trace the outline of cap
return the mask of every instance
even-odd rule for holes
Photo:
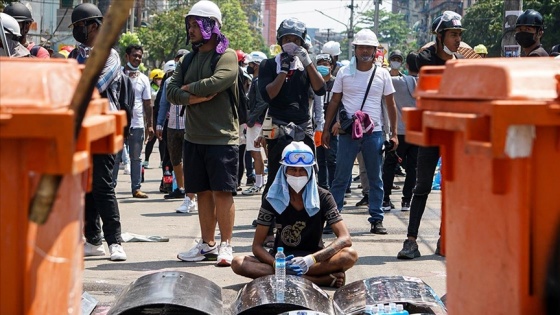
[[[182,56],[187,54],[190,52],[186,49],[179,49],[176,54],[175,57],[175,58],[179,57],[183,57]]]

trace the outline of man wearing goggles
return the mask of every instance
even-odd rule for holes
[[[231,267],[235,273],[252,279],[274,274],[274,257],[278,247],[283,247],[287,256],[287,274],[301,276],[321,286],[340,287],[345,283],[345,271],[351,268],[358,259],[358,254],[351,246],[350,234],[337,209],[332,195],[326,190],[317,186],[314,171],[314,157],[312,149],[302,142],[294,141],[283,150],[280,168],[260,208],[252,249],[254,256],[238,256],[233,259]],[[267,236],[269,228],[275,220],[278,230],[273,247],[269,252],[262,245]],[[322,244],[322,231],[325,223],[329,224],[337,237],[332,243],[325,247]]]

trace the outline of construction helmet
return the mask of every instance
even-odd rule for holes
[[[462,26],[461,21],[462,17],[458,13],[451,11],[445,11],[442,15],[436,18],[432,23],[431,29],[433,34],[437,34],[449,29],[466,30]]]
[[[287,166],[296,167],[306,167],[311,166],[315,164],[314,154],[311,148],[303,142],[293,141],[283,149],[280,164]]]
[[[168,60],[164,65],[163,70],[166,74],[167,73],[175,71],[176,66],[176,62],[173,60]]]
[[[282,22],[277,30],[277,35],[276,37],[278,45],[281,45],[281,38],[286,35],[295,35],[301,39],[302,45],[305,43],[307,35],[307,31],[305,23],[304,23],[296,18],[289,18],[282,21]]]
[[[213,2],[206,0],[201,0],[193,5],[188,13],[185,18],[187,19],[189,16],[193,16],[206,17],[211,18],[218,22],[218,27],[221,28],[222,22],[222,15],[220,10],[218,6]]]
[[[3,13],[5,13],[15,18],[17,22],[32,22],[34,21],[32,17],[31,11],[23,4],[19,2],[13,2],[4,8]]]
[[[515,27],[524,26],[530,26],[538,28],[544,29],[544,21],[543,17],[539,12],[532,9],[528,9],[520,15],[517,19]]]
[[[262,52],[258,51],[254,51],[252,52],[246,56],[246,61],[249,63],[253,63],[260,64],[263,60],[267,59],[267,56]]]
[[[244,62],[245,60],[245,58],[246,54],[241,50],[236,50],[237,60],[239,62]]]
[[[379,46],[379,42],[375,33],[372,31],[368,29],[363,29],[356,33],[356,34],[352,43],[352,45],[357,45],[372,46],[376,47]]]
[[[480,44],[474,47],[474,49],[475,53],[480,54],[488,54],[487,48],[482,44]]]
[[[163,70],[159,69],[154,69],[150,72],[149,77],[150,81],[154,80],[155,79],[163,79],[164,74]]]
[[[103,16],[101,12],[97,6],[91,3],[83,3],[76,6],[73,10],[71,17],[72,23],[68,26],[71,27],[76,23],[92,19],[96,19],[98,23],[101,23]]]
[[[0,13],[0,19],[2,20],[2,24],[4,29],[4,33],[8,35],[12,35],[12,37],[19,37],[21,36],[19,24],[15,18],[5,13]],[[15,38],[11,39],[15,40]]]
[[[315,58],[316,62],[322,61],[326,61],[330,63],[332,65],[333,62],[332,59],[331,55],[327,53],[320,53],[322,54],[318,54]]]
[[[340,43],[333,41],[329,41],[323,45],[321,53],[328,54],[334,57],[335,56],[337,56],[341,54]]]

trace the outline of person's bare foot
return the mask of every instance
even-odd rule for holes
[[[330,274],[322,276],[310,276],[304,275],[304,277],[311,281],[320,286],[338,288],[342,287],[345,283],[345,273],[343,272],[335,272]]]

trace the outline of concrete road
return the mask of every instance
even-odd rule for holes
[[[100,302],[93,314],[105,314],[123,288],[136,279],[146,274],[167,270],[177,270],[191,273],[207,278],[221,287],[224,305],[230,305],[234,300],[237,293],[250,279],[235,275],[230,268],[217,267],[211,262],[188,263],[180,261],[176,258],[177,253],[189,249],[200,236],[200,231],[197,213],[177,214],[174,209],[181,204],[181,200],[165,200],[158,189],[162,172],[159,167],[159,158],[156,144],[150,163],[151,168],[145,170],[145,180],[141,189],[149,195],[149,199],[133,199],[130,190],[130,176],[120,171],[117,191],[123,232],[147,235],[165,236],[169,238],[169,242],[145,242],[123,243],[128,259],[123,262],[110,262],[107,257],[91,257],[85,258],[83,283],[84,289]],[[406,235],[409,213],[400,211],[401,190],[393,192],[392,200],[398,209],[386,213],[384,223],[389,233],[385,235],[376,235],[369,233],[367,207],[354,207],[355,203],[361,199],[361,189],[356,188],[360,182],[352,182],[352,195],[346,198],[348,203],[343,212],[343,218],[351,233],[353,244],[360,257],[356,265],[346,273],[346,284],[371,277],[385,275],[402,275],[419,277],[432,287],[439,296],[446,293],[446,274],[445,259],[434,254],[439,231],[440,219],[440,191],[435,191],[430,195],[420,228],[419,247],[422,256],[413,260],[405,261],[396,259],[396,255],[401,248]],[[251,224],[259,209],[261,196],[239,196],[235,197],[236,213],[233,238],[234,256],[251,254],[251,246],[254,230]],[[402,186],[403,177],[396,177],[396,184]],[[326,292],[332,296],[334,289],[324,288]],[[327,244],[332,236],[327,235],[325,240]],[[354,174],[359,173],[356,166]]]

